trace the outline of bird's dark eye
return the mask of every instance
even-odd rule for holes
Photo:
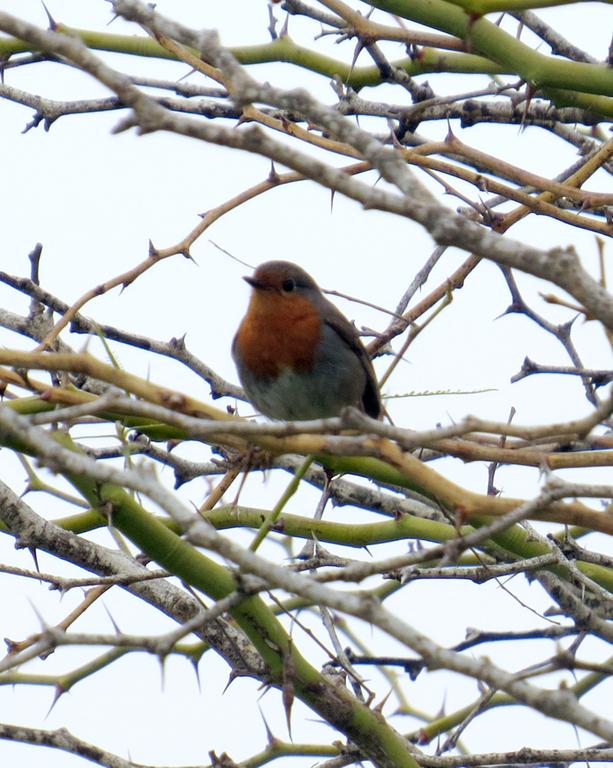
[[[296,288],[296,283],[293,278],[289,278],[284,280],[282,284],[282,288],[283,292],[287,293],[291,293]]]

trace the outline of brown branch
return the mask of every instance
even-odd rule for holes
[[[602,145],[599,150],[587,158],[582,168],[567,179],[566,185],[580,186],[603,165],[609,160],[613,154],[613,138]],[[515,210],[505,215],[503,220],[504,224],[507,229],[514,224],[526,216],[529,212],[525,206],[521,206]],[[555,198],[555,194],[550,192],[545,192],[538,196],[542,202],[546,204],[551,202]],[[609,236],[613,230],[613,226],[609,225]]]
[[[10,363],[19,367],[77,371],[114,384],[155,404],[173,409],[163,414],[169,423],[180,423],[180,413],[209,418],[220,422],[219,433],[216,426],[206,430],[204,425],[194,424],[194,435],[207,436],[212,440],[236,447],[245,445],[232,434],[253,435],[253,442],[275,454],[292,453],[338,456],[349,455],[377,458],[400,471],[410,485],[449,509],[466,516],[502,516],[524,503],[518,499],[482,496],[454,484],[390,441],[379,438],[360,438],[332,437],[313,434],[298,434],[287,437],[268,437],[261,432],[276,430],[274,424],[263,431],[261,425],[246,423],[183,394],[163,388],[101,362],[86,354],[34,353],[0,350],[0,363]],[[539,512],[538,519],[581,526],[613,534],[613,516],[600,513],[578,502],[560,504],[554,503],[544,512]],[[299,432],[302,427],[289,425],[291,429]],[[228,434],[224,434],[224,426],[221,422],[227,422]],[[54,392],[48,389],[47,395],[50,400]]]
[[[385,40],[404,43],[408,45],[419,45],[450,50],[465,51],[467,46],[464,41],[448,35],[430,33],[419,30],[408,30],[402,27],[395,27],[374,22],[359,13],[340,0],[320,0],[321,4],[338,14],[338,16],[346,22],[347,27],[342,30],[346,37],[357,36],[363,41]]]

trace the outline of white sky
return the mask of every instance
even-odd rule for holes
[[[36,242],[43,242],[41,285],[69,303],[97,283],[122,272],[146,257],[149,237],[160,248],[178,242],[198,221],[198,215],[267,176],[269,165],[261,159],[167,135],[110,134],[121,113],[61,118],[46,134],[41,127],[22,135],[32,111],[0,100],[0,127],[3,179],[0,196],[2,270],[27,276],[28,254]],[[187,346],[223,376],[236,382],[229,347],[249,294],[240,276],[249,271],[214,248],[209,238],[251,265],[277,257],[298,262],[324,286],[392,308],[432,250],[431,238],[415,224],[361,208],[337,195],[331,211],[329,194],[307,182],[276,189],[219,220],[191,250],[196,264],[178,256],[159,264],[121,294],[118,289],[88,304],[86,316],[164,341],[187,332]],[[134,653],[78,685],[47,714],[53,696],[49,688],[0,688],[0,720],[49,728],[66,726],[75,734],[136,761],[175,765],[208,763],[208,750],[227,751],[238,761],[265,746],[266,733],[252,703],[258,695],[253,681],[237,680],[222,697],[228,667],[209,653],[200,664],[200,690],[186,661],[169,659],[162,680],[156,659]],[[576,378],[535,377],[511,386],[509,381],[526,355],[544,364],[569,364],[557,342],[524,318],[502,315],[510,300],[498,268],[486,262],[455,296],[452,306],[415,342],[387,388],[387,394],[492,387],[495,391],[473,396],[414,397],[392,402],[394,422],[416,429],[457,420],[469,412],[503,421],[514,405],[517,423],[547,422],[583,415],[589,410]],[[458,642],[468,627],[497,628],[503,614],[508,627],[535,627],[536,617],[498,587],[429,582],[415,584],[392,601],[406,619],[441,643]],[[494,155],[504,146],[504,158],[543,175],[554,175],[576,160],[573,149],[537,130],[482,126],[465,130],[452,126],[462,140]],[[266,41],[267,3],[242,1],[230,3],[157,2],[158,10],[194,26],[219,27],[224,45]],[[467,730],[466,743],[480,750],[515,748],[518,728],[530,746],[574,746],[572,728],[520,710],[500,710],[479,718],[478,732]],[[75,591],[62,599],[40,586],[0,576],[5,605],[0,615],[0,635],[18,639],[38,630],[39,618],[53,624],[80,600]],[[600,59],[606,54],[613,25],[611,7],[591,3],[538,12]],[[5,82],[48,97],[71,100],[104,93],[89,77],[51,64],[6,71]],[[176,363],[115,346],[121,364],[134,373],[208,401],[209,387]],[[425,711],[451,710],[478,695],[474,682],[441,674],[423,676],[406,688],[413,703]],[[597,269],[594,235],[563,227],[547,219],[532,217],[511,230],[510,236],[543,248],[573,243],[589,268]],[[119,590],[105,603],[124,632],[161,631],[171,623]],[[111,15],[104,0],[52,0],[47,4],[55,19],[74,27],[104,29]],[[84,762],[67,754],[0,742],[0,762],[5,765],[71,768]],[[610,366],[610,355],[598,329],[578,322],[575,339],[586,366]],[[290,67],[253,67],[253,76],[282,85],[315,84],[322,99],[334,97],[320,80]],[[107,56],[114,66],[171,79],[187,74],[184,65]],[[448,460],[436,468],[464,486],[483,492],[487,481],[485,468]],[[535,493],[538,471],[500,469],[496,483],[508,495]],[[249,478],[241,502],[272,505],[288,477],[273,478],[263,486],[261,476]],[[70,649],[30,667],[46,673],[75,668],[78,659],[92,658],[92,651]],[[326,740],[312,713],[297,705],[293,720],[294,740]],[[360,326],[383,328],[388,319],[361,305],[337,300],[338,306]],[[268,692],[259,703],[275,735],[287,738],[278,692]],[[38,0],[0,1],[0,8],[44,26],[47,22]],[[536,295],[546,284],[519,277],[533,307],[555,321],[568,321],[568,312],[545,306]],[[490,645],[482,652],[513,669],[538,659],[543,647],[535,644],[513,663],[504,648]],[[78,623],[78,630],[113,631],[102,602]],[[538,612],[550,604],[539,589],[513,580],[511,589]],[[0,536],[0,559],[26,567],[33,565],[27,552],[13,552],[12,541]],[[27,299],[0,285],[0,306],[26,313]],[[450,249],[427,286],[432,287],[466,255]],[[307,489],[287,510],[310,515],[318,496]],[[606,709],[612,691],[602,686],[584,699],[587,706]],[[381,652],[405,652],[387,640],[379,641],[361,626],[360,634]],[[61,513],[44,499],[27,496],[27,502],[50,518]],[[290,19],[290,33],[310,45],[313,29]],[[4,456],[2,466],[17,492],[23,488],[18,469]],[[181,490],[184,497],[199,504],[206,490],[198,481]],[[360,520],[363,514],[345,507],[328,513],[330,518]],[[599,174],[586,188],[605,190],[611,179]],[[432,138],[445,136],[447,125],[421,129]],[[0,342],[6,346],[28,345],[3,331]],[[55,570],[58,564],[41,552],[40,569]],[[334,56],[351,56],[353,49],[329,45]],[[592,645],[592,658],[605,659],[606,650]],[[365,98],[386,98],[383,91],[364,91]],[[416,726],[395,718],[394,725],[402,731]],[[135,31],[118,21],[108,31]],[[605,472],[591,472],[587,480],[605,480]],[[310,765],[313,761],[286,760],[283,765]],[[110,545],[105,531],[93,537]],[[190,448],[203,461],[207,450]],[[88,342],[82,337],[70,341],[78,347]],[[476,79],[457,80],[475,88]],[[103,356],[95,340],[89,348]]]

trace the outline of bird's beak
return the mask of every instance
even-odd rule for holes
[[[263,289],[266,287],[264,283],[258,280],[253,276],[243,276],[243,278],[252,288],[257,289]]]

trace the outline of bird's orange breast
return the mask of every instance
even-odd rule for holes
[[[275,293],[261,292],[255,291],[251,298],[247,313],[240,325],[235,340],[236,351],[252,374],[267,377],[276,377],[283,368],[288,368],[298,371],[308,371],[313,367],[315,350],[321,337],[321,322],[319,313],[306,298],[296,295],[285,296]]]

